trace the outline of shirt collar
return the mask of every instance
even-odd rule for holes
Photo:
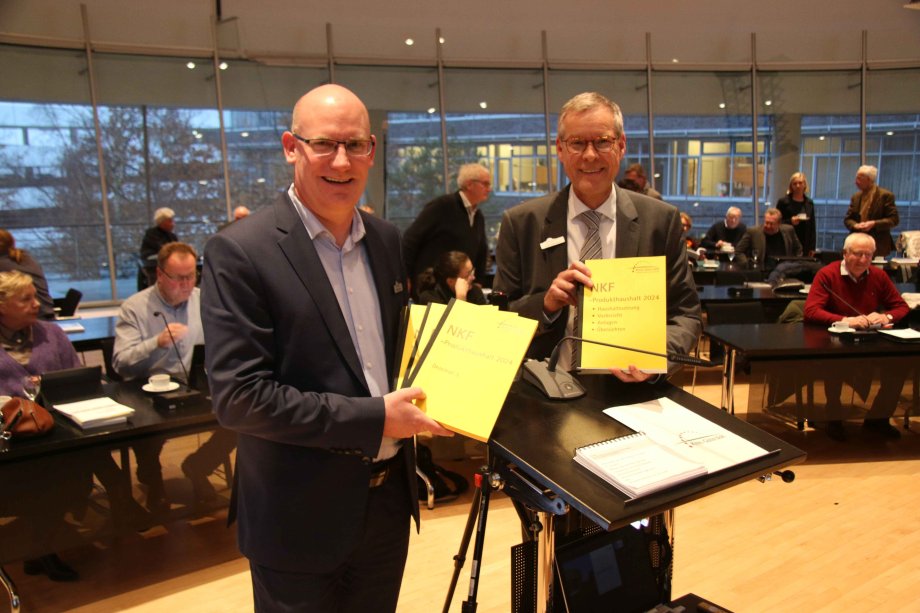
[[[299,200],[293,182],[288,190],[288,194],[311,239],[315,241],[319,238],[324,237],[335,245],[335,240],[332,234],[312,212]],[[360,215],[356,211],[352,218],[350,233],[341,249],[343,251],[349,250],[365,236],[366,230]]]
[[[570,189],[569,192],[567,220],[570,222],[582,213],[591,209],[578,198],[574,189]],[[616,212],[616,189],[611,189],[610,195],[601,205],[594,209],[603,216],[615,222]]]
[[[15,347],[31,340],[32,336],[32,325],[22,330],[13,330],[2,325],[0,325],[0,337],[6,345]]]
[[[869,273],[869,269],[867,268],[862,275],[858,278],[852,275],[848,270],[846,266],[845,260],[840,260],[840,272],[842,276],[851,278],[857,281],[861,278],[867,277]]]

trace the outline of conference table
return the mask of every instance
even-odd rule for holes
[[[115,338],[115,328],[118,318],[117,316],[104,316],[102,317],[91,317],[60,320],[55,321],[66,332],[69,339],[77,352],[91,351],[101,349],[102,341]],[[82,326],[84,330],[71,332],[66,329],[76,325]]]
[[[131,445],[142,441],[211,432],[218,427],[208,396],[204,395],[199,403],[172,411],[155,409],[152,395],[140,390],[143,381],[131,382],[106,383],[102,387],[102,394],[133,408],[135,412],[126,424],[83,430],[52,410],[56,425],[50,433],[39,437],[10,441],[9,450],[0,454],[0,481],[4,486],[3,496],[15,496],[27,506],[30,499],[39,501],[48,487],[56,487],[54,475],[79,473],[92,475],[94,466],[101,454],[120,453],[122,477],[130,484],[131,474],[129,449]],[[35,557],[109,537],[127,534],[146,527],[126,522],[109,521],[98,531],[73,531],[46,545],[51,551],[45,550],[30,535],[8,528],[14,524],[0,525],[0,564],[22,559]],[[191,516],[198,511],[190,505],[176,505],[163,517],[156,520],[170,521]],[[7,590],[12,602],[18,599],[14,584],[0,567],[0,581]],[[227,505],[227,500],[219,496],[214,508]]]
[[[713,340],[723,344],[727,348],[722,375],[722,409],[733,413],[735,394],[734,390],[736,366],[742,355],[747,362],[776,366],[777,379],[790,378],[787,382],[797,389],[804,385],[811,386],[821,375],[822,369],[829,369],[836,376],[862,372],[874,368],[884,368],[887,363],[899,367],[910,365],[914,373],[913,406],[918,406],[918,359],[920,355],[920,342],[899,342],[884,334],[878,333],[866,335],[834,334],[822,326],[801,323],[789,324],[766,323],[762,324],[719,324],[706,327],[706,334]],[[803,415],[797,418],[798,427],[803,428]],[[907,425],[910,411],[904,416]]]
[[[513,475],[520,475],[525,483],[517,491],[527,488],[546,498],[552,511],[539,511],[539,523],[542,527],[537,554],[538,595],[537,610],[551,598],[553,577],[554,517],[574,508],[604,531],[610,531],[651,516],[659,519],[673,548],[673,508],[752,479],[771,474],[784,467],[804,461],[805,452],[739,419],[664,381],[652,385],[623,383],[610,376],[585,375],[578,378],[589,392],[585,397],[569,401],[549,400],[529,384],[519,380],[513,385],[489,440],[490,452],[497,463],[510,468]],[[575,449],[604,440],[620,437],[631,432],[601,411],[611,406],[650,401],[664,396],[772,453],[761,458],[691,480],[633,500],[572,460]],[[663,602],[670,600],[670,567],[660,568]],[[504,491],[514,498],[515,487],[506,486]]]

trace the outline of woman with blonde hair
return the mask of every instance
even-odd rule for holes
[[[808,184],[804,173],[796,172],[791,177],[786,195],[778,201],[776,207],[782,213],[782,223],[792,225],[803,248],[803,253],[809,256],[813,256],[816,249],[816,227],[814,202],[807,196]]]

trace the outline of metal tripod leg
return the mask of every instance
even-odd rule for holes
[[[0,565],[0,583],[6,590],[9,596],[10,601],[11,613],[19,613],[21,606],[21,600],[15,584],[6,572],[4,568]]]
[[[443,613],[448,613],[460,574],[466,559],[466,555],[473,530],[475,526],[478,515],[481,495],[481,489],[477,486],[474,492],[469,514],[458,552],[454,557],[454,569],[443,608]]]
[[[484,542],[491,488],[490,473],[487,469],[481,473],[477,475],[477,485],[481,493],[475,543],[470,576],[470,586],[468,598],[462,605],[462,613],[475,613],[477,606],[476,597],[478,590],[479,578]]]

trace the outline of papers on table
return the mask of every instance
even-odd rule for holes
[[[537,327],[537,322],[494,307],[453,300],[447,306],[435,304],[411,307],[405,322],[405,336],[397,383],[399,387],[419,386],[427,397],[417,403],[430,417],[449,429],[484,442],[488,440],[513,380]]]
[[[667,313],[666,309],[665,256],[590,260],[585,263],[591,271],[594,288],[590,289],[579,286],[578,323],[575,336],[662,355],[657,355],[581,342],[580,347],[580,363],[576,365],[580,372],[609,373],[610,368],[625,369],[632,365],[647,373],[663,373],[667,371],[666,344]]]
[[[911,309],[917,308],[920,304],[920,293],[914,293],[906,292],[901,295],[902,297]]]
[[[58,323],[59,327],[66,333],[75,333],[84,332],[85,328],[82,324],[74,322],[69,322],[67,323]]]
[[[99,397],[70,403],[56,404],[53,408],[83,429],[115,425],[126,423],[128,418],[134,414],[134,409],[119,403],[108,397]]]
[[[915,342],[920,342],[920,331],[908,328],[906,329],[883,329],[879,330],[879,333],[892,337],[896,340]]]
[[[714,473],[769,454],[769,452],[669,399],[661,398],[650,402],[608,408],[603,412],[633,430],[635,434],[576,449],[575,460],[631,497],[639,497],[703,475]]]

